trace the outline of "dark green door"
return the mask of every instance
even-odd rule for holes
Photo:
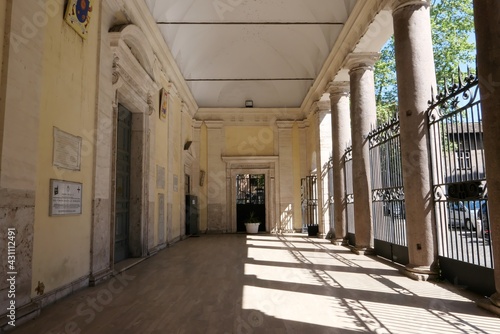
[[[131,145],[131,113],[120,104],[118,114],[117,137],[116,172],[116,182],[115,239],[115,251],[114,259],[115,263],[127,258],[129,254],[129,225],[130,215],[129,211],[130,205],[130,167]]]

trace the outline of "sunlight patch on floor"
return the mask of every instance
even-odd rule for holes
[[[333,331],[335,328],[339,329],[355,331],[364,331],[365,327],[360,325],[355,316],[346,312],[346,308],[343,301],[337,298],[296,292],[279,290],[250,286],[244,286],[243,291],[243,309],[248,310],[256,310],[261,312],[268,316],[274,317],[279,319],[331,327]]]

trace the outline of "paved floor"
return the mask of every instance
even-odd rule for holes
[[[42,310],[41,316],[17,329],[14,333],[260,333],[500,333],[500,319],[477,307],[471,298],[480,298],[443,283],[417,282],[400,275],[394,266],[372,257],[358,256],[343,247],[334,246],[325,240],[309,238],[303,235],[274,236],[272,235],[209,235],[185,240],[144,261],[97,287],[85,289]]]

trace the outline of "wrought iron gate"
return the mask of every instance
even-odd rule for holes
[[[318,207],[317,184],[317,175],[311,175],[301,180],[302,202],[302,210],[303,218],[304,227],[303,225],[304,233],[307,228],[308,233],[316,235],[318,232]]]
[[[258,218],[261,223],[259,226],[259,231],[266,231],[266,219],[265,196],[265,174],[259,175],[241,174],[236,176],[237,210],[237,231],[245,231],[245,221],[252,215],[257,218]]]
[[[402,264],[409,263],[406,232],[406,217],[400,141],[400,127],[399,119],[392,119],[369,134],[370,152],[372,199],[375,250],[378,255]]]
[[[347,237],[349,245],[355,245],[355,234],[354,211],[354,199],[353,188],[352,161],[352,145],[346,149],[344,156],[344,163],[345,185],[345,197],[347,214],[346,218],[347,222]]]
[[[490,235],[489,226],[486,174],[484,159],[481,105],[479,93],[478,77],[468,72],[464,79],[459,71],[459,79],[450,86],[445,85],[444,90],[433,97],[427,112],[428,116],[433,175],[433,186],[440,267],[444,276],[455,283],[468,286],[472,289],[487,294],[494,292],[492,250],[489,240]]]

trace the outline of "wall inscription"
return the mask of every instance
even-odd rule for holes
[[[54,126],[53,137],[54,135],[53,148],[53,165],[62,168],[72,170],[80,170],[81,156],[82,138],[70,134],[59,129]]]
[[[50,216],[69,215],[78,215],[82,213],[82,183],[51,179],[50,182],[50,203],[49,214]]]

